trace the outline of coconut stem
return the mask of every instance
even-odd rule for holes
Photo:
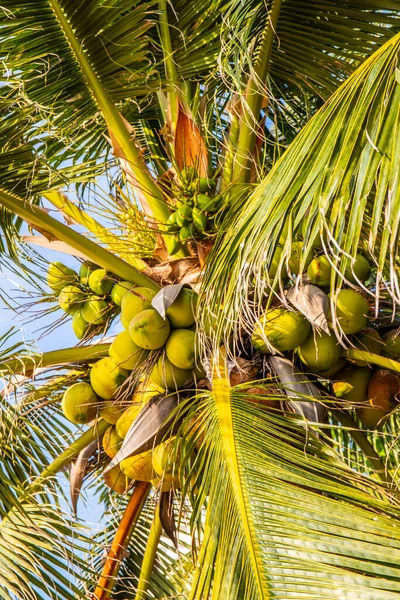
[[[82,363],[101,358],[108,355],[109,343],[67,348],[43,353],[43,354],[20,356],[11,359],[0,364],[0,372],[3,377],[8,374],[17,375],[23,375],[28,378],[33,374],[35,370],[52,366],[57,366],[75,363]]]
[[[342,356],[355,360],[360,360],[365,361],[368,363],[377,365],[385,369],[391,370],[400,373],[400,362],[393,360],[389,358],[365,351],[351,349],[342,351]]]
[[[94,598],[97,600],[110,600],[113,587],[122,561],[139,516],[146,498],[151,488],[151,484],[146,482],[138,482],[128,503],[123,516],[116,533],[110,549],[95,591]]]
[[[155,512],[144,554],[136,593],[135,600],[145,600],[148,596],[147,591],[149,587],[151,574],[153,569],[157,553],[158,546],[162,531],[162,528],[159,511],[159,505]]]

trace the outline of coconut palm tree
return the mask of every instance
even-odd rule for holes
[[[51,352],[20,338],[18,326],[1,331],[0,596],[6,599],[120,599],[169,598],[242,600],[342,598],[388,600],[400,594],[400,513],[397,397],[400,393],[399,313],[399,98],[400,3],[396,0],[228,1],[44,0],[2,0],[1,100],[0,254],[3,271],[19,278],[19,293],[1,292],[5,310],[44,321]],[[87,498],[94,498],[102,515],[100,532],[79,517],[79,506]],[[71,320],[78,344],[66,347],[57,331]]]

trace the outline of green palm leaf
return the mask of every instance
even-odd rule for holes
[[[399,223],[399,201],[398,168],[400,153],[398,130],[400,88],[397,78],[397,66],[400,38],[398,34],[384,45],[351,76],[305,127],[270,173],[239,210],[239,204],[234,202],[224,225],[228,233],[220,235],[204,280],[205,300],[218,314],[220,304],[224,306],[219,332],[224,328],[228,338],[237,314],[245,311],[246,299],[254,288],[254,306],[261,306],[264,293],[274,296],[267,286],[265,268],[269,265],[285,223],[289,230],[279,264],[283,269],[290,255],[292,242],[296,233],[304,236],[302,267],[318,233],[326,240],[324,251],[329,254],[333,263],[333,287],[340,287],[340,280],[359,248],[364,248],[376,265],[376,296],[379,297],[380,286],[384,286],[394,302],[398,303],[399,269],[397,258]],[[249,320],[254,319],[251,308],[247,307]]]
[[[209,493],[206,527],[198,562],[201,575],[196,578],[190,597],[195,598],[301,598],[395,598],[400,590],[400,573],[398,566],[400,547],[400,534],[396,525],[400,510],[384,488],[358,475],[344,464],[331,448],[319,440],[312,431],[306,432],[301,421],[268,411],[249,401],[249,395],[237,388],[231,388],[221,379],[213,392],[203,404],[207,416],[206,435],[199,457],[199,465],[203,460],[202,480]],[[270,388],[270,399],[278,398]],[[204,575],[211,570],[213,574],[208,580]]]

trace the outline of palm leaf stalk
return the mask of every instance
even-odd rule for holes
[[[145,600],[150,584],[150,578],[157,556],[158,546],[162,532],[162,526],[159,513],[159,507],[157,507],[151,527],[147,542],[146,549],[144,554],[136,593],[135,600]]]
[[[4,191],[0,191],[0,204],[12,212],[18,215],[31,225],[40,229],[44,229],[48,234],[68,244],[83,254],[89,259],[107,269],[122,278],[138,285],[142,285],[158,291],[159,287],[155,282],[135,268],[113,254],[50,216],[39,207],[35,208],[19,199]]]
[[[235,127],[233,130],[233,139],[230,146],[236,146],[234,165],[232,175],[233,182],[238,183],[247,183],[250,179],[250,166],[253,159],[253,154],[257,132],[257,128],[262,102],[265,96],[265,91],[259,90],[266,82],[272,53],[272,49],[281,7],[281,0],[274,0],[271,8],[268,14],[267,25],[266,29],[263,31],[259,48],[257,50],[257,57],[252,71],[246,86],[242,101],[242,117],[239,135],[237,141],[237,147],[235,142],[236,134]]]
[[[140,152],[130,138],[130,134],[117,109],[108,96],[85,54],[80,42],[76,37],[64,13],[60,4],[57,0],[51,0],[50,4],[69,43],[73,53],[80,66],[83,73],[104,117],[110,135],[115,142],[115,153],[124,159],[133,172],[133,184],[139,192],[140,196],[145,198],[156,220],[163,223],[169,218],[169,211],[163,200],[159,189],[145,167],[140,157]]]
[[[13,375],[23,375],[29,378],[34,372],[38,368],[44,369],[48,367],[59,366],[75,363],[83,363],[92,361],[98,359],[107,355],[110,345],[108,342],[103,344],[96,344],[88,346],[74,347],[51,351],[36,355],[23,355],[21,354],[14,358],[9,358],[0,364],[0,372],[2,376]]]
[[[123,556],[132,534],[146,498],[151,488],[151,484],[144,482],[138,482],[132,494],[116,533],[105,563],[95,591],[95,596],[97,600],[106,600],[111,594]]]

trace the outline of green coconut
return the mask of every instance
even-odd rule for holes
[[[138,481],[144,481],[149,482],[156,476],[152,464],[152,451],[150,450],[138,455],[126,458],[120,462],[120,467],[122,472],[129,478]]]
[[[183,369],[190,369],[195,368],[196,364],[195,357],[195,348],[196,334],[192,331],[188,329],[174,329],[171,333],[166,343],[165,349],[168,360],[176,367]]]
[[[91,384],[96,393],[102,398],[108,400],[112,399],[115,395],[118,389],[129,375],[129,371],[126,370],[117,365],[111,358],[106,357],[99,360],[92,366],[90,373],[90,378]]]
[[[81,309],[81,313],[86,322],[92,325],[104,324],[107,320],[108,316],[108,306],[105,300],[100,300],[95,297],[90,297],[83,305]]]
[[[311,372],[315,372],[326,371],[332,367],[339,359],[341,352],[341,348],[334,335],[330,335],[324,332],[319,333],[315,332],[312,332],[305,342],[297,348],[298,355],[302,362],[309,368]]]
[[[201,177],[198,180],[198,188],[200,193],[204,194],[207,192],[212,191],[215,189],[216,185],[215,180],[211,178]]]
[[[113,400],[112,402],[103,404],[100,410],[100,414],[103,419],[109,423],[115,425],[120,417],[125,411],[126,403],[121,401],[122,400],[117,401]]]
[[[400,328],[391,330],[384,334],[383,339],[385,345],[382,350],[382,353],[384,356],[396,359],[396,360],[400,358]]]
[[[289,272],[293,275],[298,275],[300,271],[301,260],[304,260],[303,268],[306,269],[313,258],[313,250],[310,250],[307,256],[303,257],[303,251],[304,243],[300,241],[292,242],[291,249],[291,253],[288,262]]]
[[[344,357],[340,357],[337,362],[333,364],[331,368],[324,371],[322,371],[318,372],[318,375],[323,378],[331,380],[332,379],[341,371],[345,369],[348,365],[348,361]]]
[[[347,280],[355,285],[359,285],[360,282],[363,283],[368,280],[371,274],[371,266],[367,259],[361,254],[357,254],[355,261],[352,265],[345,270],[345,277]]]
[[[352,341],[354,345],[357,349],[375,354],[380,355],[384,349],[385,343],[377,330],[370,328],[361,331],[356,335]],[[359,360],[352,360],[350,361],[358,366],[368,366],[369,363],[367,361]]]
[[[152,459],[153,468],[159,478],[161,479],[162,491],[168,491],[174,487],[179,487],[179,479],[177,475],[179,464],[179,455],[177,458],[174,452],[175,436],[160,444],[153,450]]]
[[[134,402],[125,410],[119,418],[116,424],[116,430],[120,438],[124,439],[133,422],[134,422],[138,415],[142,407],[141,403]]]
[[[47,273],[47,283],[51,289],[59,293],[65,286],[73,284],[78,281],[78,275],[76,271],[68,267],[62,263],[58,261],[50,263]]]
[[[187,369],[181,369],[173,365],[166,356],[161,356],[153,368],[150,375],[150,381],[165,390],[176,390],[181,388],[189,378],[192,378],[191,370]]]
[[[68,314],[72,315],[79,311],[82,306],[85,299],[85,295],[80,288],[76,286],[68,285],[61,290],[59,297],[59,305],[62,310]]]
[[[336,317],[343,332],[347,335],[353,334],[367,327],[369,311],[369,304],[362,294],[356,291],[348,289],[342,289],[339,293],[336,300]],[[329,306],[328,317],[328,323],[331,329],[333,329],[333,324],[331,310]]]
[[[112,287],[110,296],[112,300],[117,306],[121,306],[123,296],[130,290],[134,288],[134,285],[130,282],[126,281],[122,281],[117,283]]]
[[[106,431],[103,436],[102,445],[105,452],[110,458],[114,458],[118,452],[122,445],[123,440],[119,436],[115,427],[111,425]]]
[[[128,370],[132,370],[139,367],[147,358],[150,352],[138,346],[132,339],[128,331],[122,331],[116,336],[109,349],[109,355],[114,361],[117,364],[121,367]]]
[[[152,462],[153,460],[153,467],[157,475],[161,477],[167,473],[172,473],[175,469],[177,465],[174,454],[174,448],[176,439],[175,435],[167,440],[159,444],[153,451]]]
[[[84,338],[88,334],[90,330],[90,326],[84,318],[80,309],[74,313],[72,320],[72,328],[77,338],[80,339]]]
[[[70,386],[64,393],[62,401],[62,410],[67,419],[74,423],[81,424],[88,423],[96,417],[99,404],[99,399],[91,385],[85,382],[79,382]]]
[[[152,308],[151,303],[152,300],[156,294],[156,292],[148,288],[142,287],[135,287],[123,295],[121,303],[121,322],[124,328],[128,329],[130,322],[136,315],[144,310]]]
[[[86,262],[81,264],[79,271],[79,276],[81,284],[87,286],[89,285],[89,277],[91,273],[95,270],[99,268],[98,266],[88,261]]]
[[[88,282],[90,288],[95,294],[100,295],[104,295],[109,294],[112,288],[114,283],[109,273],[104,269],[97,269],[90,273]]]
[[[174,329],[190,327],[195,321],[195,317],[198,295],[193,289],[183,287],[180,291],[178,295],[170,307],[167,309],[166,314],[171,325]]]
[[[307,270],[307,274],[310,281],[314,284],[320,287],[324,287],[329,286],[330,282],[331,275],[332,269],[330,262],[326,256],[321,255],[313,259],[308,266]]]
[[[368,397],[368,385],[372,372],[370,368],[348,367],[336,375],[335,380],[332,384],[332,389],[335,396],[352,403],[361,404],[365,403]]]
[[[167,340],[170,333],[170,324],[168,319],[163,319],[162,317],[155,309],[151,308],[152,309],[143,310],[132,319],[128,331],[132,339],[139,347],[150,350],[153,350],[161,348]]]
[[[103,479],[106,485],[112,490],[119,494],[124,494],[129,486],[131,481],[121,470],[118,465],[103,474]]]
[[[279,351],[285,351],[292,350],[304,343],[311,332],[311,327],[308,321],[301,315],[295,312],[282,308],[276,308],[269,311],[263,315],[254,328],[252,336],[252,342],[255,349],[264,354],[269,353],[270,349],[267,342],[275,349]]]

